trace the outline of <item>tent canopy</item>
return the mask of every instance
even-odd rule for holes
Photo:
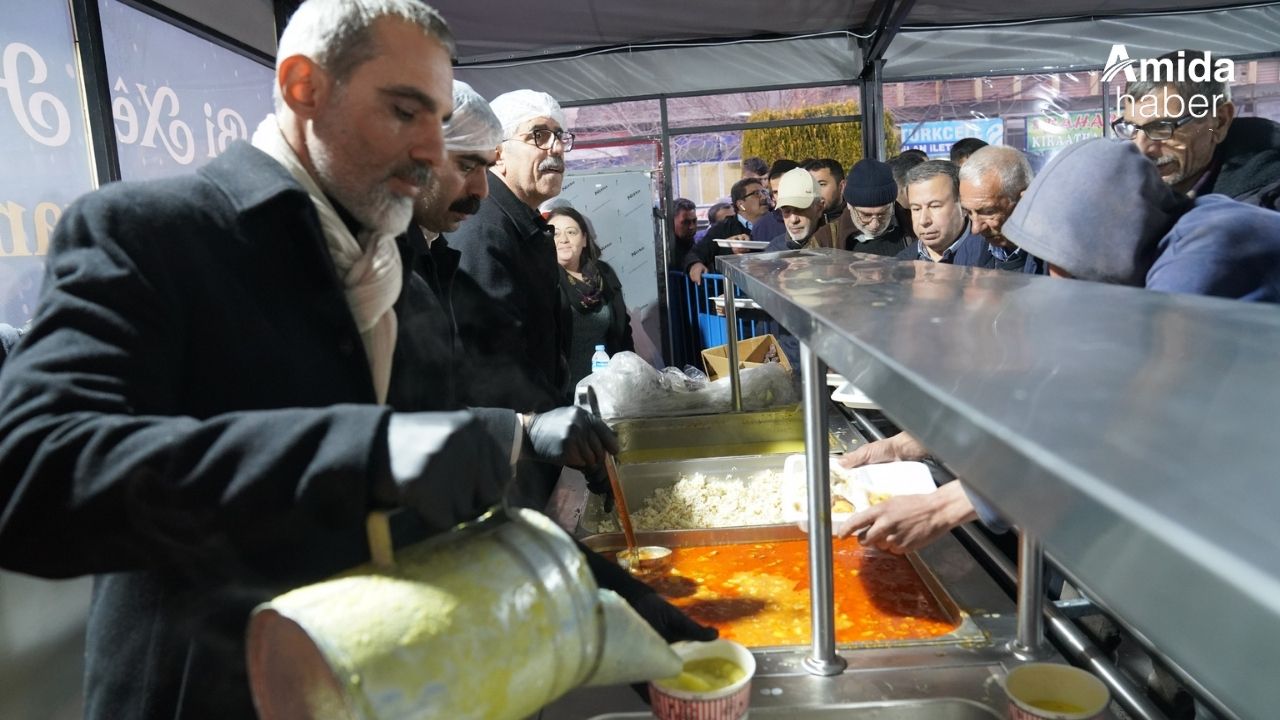
[[[604,0],[494,0],[483,4],[468,0],[433,0],[458,37],[458,75],[489,97],[511,89],[538,86],[569,103],[766,87],[854,82],[863,66],[857,37],[869,35],[877,26],[887,3],[870,0],[800,0],[784,3],[773,0],[650,0],[642,4]],[[902,29],[886,53],[885,77],[891,79],[972,72],[970,64],[984,65],[989,73],[997,61],[1011,71],[1101,67],[1111,43],[1126,42],[1139,50],[1163,50],[1185,46],[1187,37],[1206,38],[1210,49],[1245,54],[1273,51],[1280,28],[1280,3],[1201,0],[1063,0],[1050,4],[984,0],[964,3],[918,0],[902,16]],[[1250,36],[1213,44],[1215,28],[1243,16]],[[1164,25],[1154,38],[1146,28]],[[947,53],[929,51],[936,41]]]

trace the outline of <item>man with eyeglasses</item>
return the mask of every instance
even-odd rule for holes
[[[862,159],[851,168],[843,189],[843,198],[850,211],[850,217],[854,230],[847,238],[845,248],[852,251],[892,257],[908,248],[914,238],[911,229],[910,214],[895,201],[900,193],[891,168],[888,164],[872,159]]]
[[[1121,98],[1121,117],[1111,124],[1116,137],[1132,140],[1142,153],[1155,163],[1163,179],[1176,190],[1195,198],[1216,192],[1243,202],[1273,209],[1280,207],[1280,125],[1264,118],[1237,118],[1235,105],[1231,101],[1230,82],[1209,80],[1201,82],[1190,80],[1189,62],[1206,57],[1207,53],[1191,50],[1170,52],[1157,60],[1171,64],[1174,77],[1189,78],[1180,82],[1141,81],[1129,84]]]
[[[714,267],[714,257],[730,253],[739,254],[750,252],[747,248],[732,248],[729,242],[751,240],[752,227],[769,212],[769,192],[757,178],[744,178],[734,183],[731,189],[730,198],[735,213],[710,228],[704,236],[686,255],[683,265],[690,280],[696,284],[701,284],[703,275]],[[723,246],[717,240],[729,241]]]
[[[462,253],[454,283],[453,304],[458,333],[467,362],[458,368],[460,399],[467,405],[509,407],[521,412],[542,412],[568,403],[567,372],[568,321],[561,303],[553,231],[538,212],[538,205],[560,194],[565,166],[564,155],[572,147],[573,135],[564,130],[565,118],[556,100],[546,93],[525,89],[499,95],[489,104],[503,127],[494,167],[487,176],[489,195],[479,203],[478,212],[451,236],[452,245]],[[558,474],[543,467],[519,467],[518,476],[522,504],[539,509],[544,507]]]
[[[1172,189],[1132,145],[1099,139],[1073,145],[1056,155],[1029,187],[1002,230],[1021,247],[1046,261],[1051,276],[1133,286],[1164,292],[1215,296],[1255,302],[1280,303],[1280,214],[1213,194],[1192,199]]]

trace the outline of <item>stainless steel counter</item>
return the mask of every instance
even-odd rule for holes
[[[1006,701],[999,680],[1015,662],[1004,646],[1014,631],[1014,608],[1010,599],[950,534],[919,553],[922,560],[961,609],[988,640],[908,647],[843,649],[842,654],[850,663],[846,672],[834,677],[815,677],[801,666],[808,646],[756,653],[758,668],[752,691],[752,717],[825,718],[858,716],[852,711],[878,709],[881,718],[981,718],[1002,717]],[[578,689],[543,710],[542,720],[650,717],[635,694],[626,687]],[[945,702],[929,704],[906,702],[941,699]]]
[[[1280,310],[1274,307],[1001,272],[885,259],[836,251],[795,252],[720,257],[720,269],[829,365],[871,396],[897,424],[912,432],[1010,518],[1044,539],[1045,546],[1093,595],[1136,627],[1236,713],[1262,718],[1274,712],[1273,670],[1280,666],[1280,532],[1273,516],[1280,501],[1269,420],[1280,405]]]

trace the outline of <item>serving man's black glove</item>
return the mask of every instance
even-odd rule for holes
[[[526,428],[530,449],[537,460],[578,468],[601,466],[607,454],[616,454],[619,448],[616,436],[606,423],[581,407],[569,406],[533,415]]]
[[[517,416],[509,411],[477,410],[446,413],[393,413],[388,423],[386,464],[375,478],[372,493],[374,503],[386,506],[400,505],[417,511],[433,530],[443,530],[478,516],[501,500],[512,477],[510,449],[503,450],[494,436],[514,438]]]

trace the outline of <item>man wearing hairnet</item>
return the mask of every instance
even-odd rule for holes
[[[454,309],[461,343],[467,359],[459,387],[463,390],[462,401],[474,405],[496,404],[522,411],[544,411],[567,403],[567,321],[563,319],[552,230],[537,212],[538,205],[560,194],[565,152],[572,144],[573,135],[564,131],[564,114],[552,96],[531,90],[517,90],[496,97],[490,106],[503,127],[495,165],[488,177],[489,196],[481,201],[476,216],[451,236],[451,244],[462,253],[454,288]],[[556,478],[548,472],[521,484],[529,496],[524,500],[530,507],[543,508]]]

